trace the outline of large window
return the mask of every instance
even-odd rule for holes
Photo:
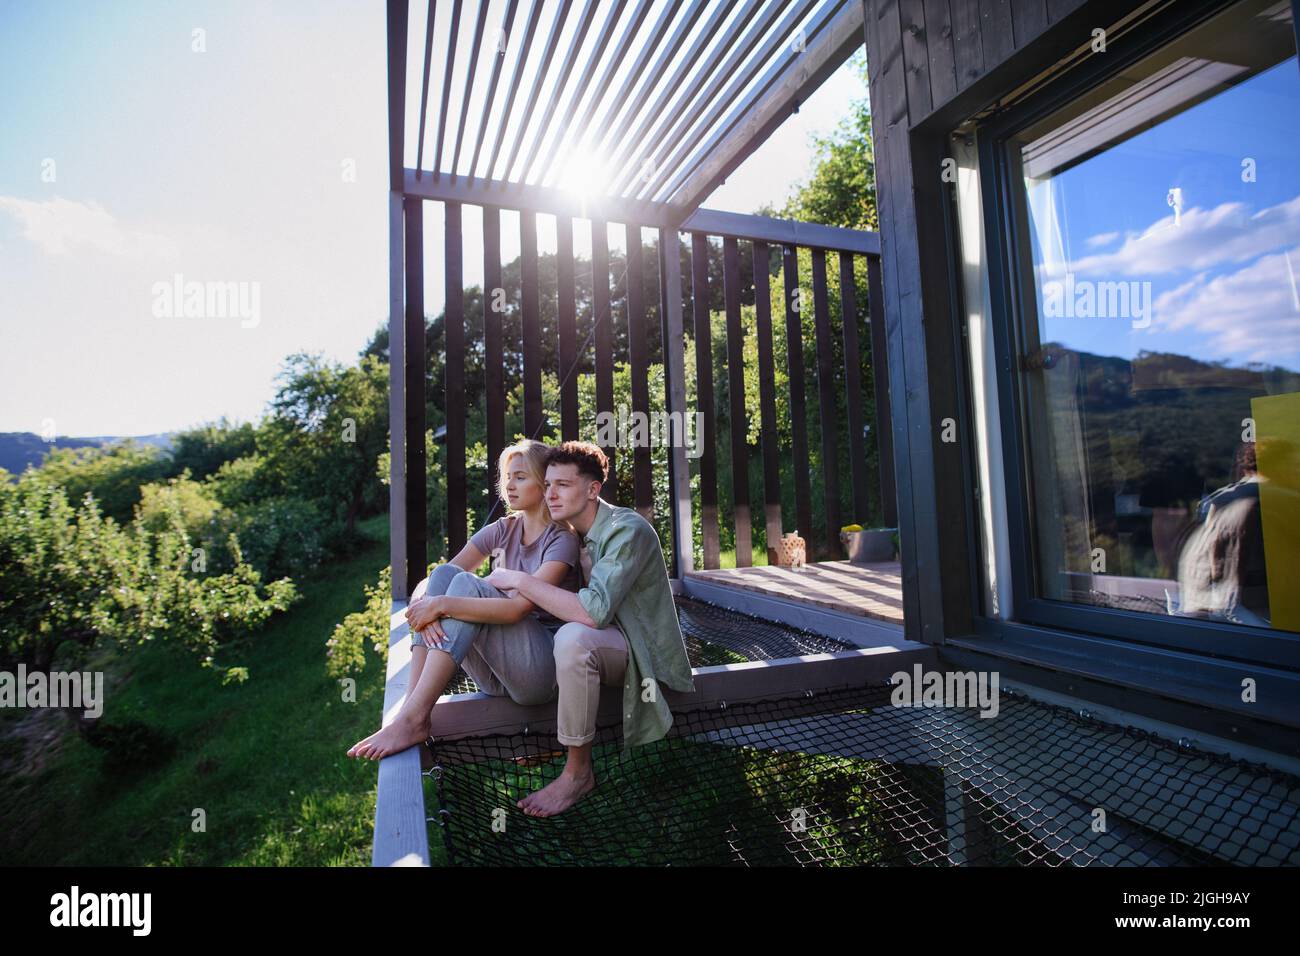
[[[1049,94],[1019,116],[1002,120],[987,154],[1000,186],[994,220],[1008,268],[999,303],[1005,318],[1007,424],[1020,440],[1007,442],[1018,568],[1017,607],[1029,619],[1096,630],[1098,621],[1135,639],[1297,664],[1297,644],[1277,632],[1300,632],[1300,77],[1290,1],[1248,0],[1222,10],[1158,48],[1114,68],[1098,55],[1096,82],[1067,96]],[[1274,652],[1255,653],[1271,638]]]

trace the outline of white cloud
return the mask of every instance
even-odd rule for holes
[[[1117,231],[1100,234],[1090,237],[1084,241],[1089,248],[1097,248],[1108,245],[1119,239],[1121,234]]]
[[[1113,252],[1081,258],[1071,265],[1075,275],[1147,277],[1190,270],[1206,270],[1218,265],[1246,261],[1291,245],[1300,237],[1300,195],[1288,201],[1252,214],[1244,203],[1225,203],[1208,210],[1194,207],[1183,212],[1177,226],[1172,214],[1162,218],[1141,233],[1128,233],[1123,244]]]
[[[1293,366],[1300,357],[1300,308],[1297,304],[1296,282],[1300,280],[1300,246],[1288,251],[1263,256],[1238,271],[1208,279],[1203,273],[1158,296],[1154,307],[1155,319],[1149,332],[1193,329],[1207,336],[1217,356]]]
[[[78,246],[88,246],[113,255],[136,258],[153,256],[169,258],[175,255],[175,245],[165,236],[126,228],[97,201],[81,202],[58,197],[43,201],[27,200],[9,196],[0,196],[0,209],[10,214],[22,227],[22,235],[52,255],[65,255]]]

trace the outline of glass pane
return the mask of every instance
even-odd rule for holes
[[[1300,82],[1290,1],[1240,3],[1017,137],[1010,151],[1024,188],[1013,197],[1021,277],[1020,362],[1038,595],[1054,600],[1300,631]]]

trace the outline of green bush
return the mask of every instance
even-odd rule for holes
[[[320,564],[330,553],[325,542],[329,535],[329,521],[312,502],[280,497],[268,499],[226,511],[218,520],[217,536],[222,540],[232,533],[237,537],[245,560],[269,579],[284,576],[294,576]]]
[[[365,587],[366,604],[363,610],[350,614],[340,622],[327,642],[327,672],[333,679],[359,673],[365,668],[365,648],[368,643],[382,659],[386,661],[390,633],[389,626],[392,602],[391,591],[391,567],[385,567],[375,585]]]

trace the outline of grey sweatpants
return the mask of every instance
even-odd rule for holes
[[[627,640],[616,625],[597,630],[572,621],[550,631],[531,613],[513,624],[490,624],[445,617],[440,622],[447,639],[434,647],[450,654],[485,694],[508,697],[524,706],[557,700],[557,737],[566,747],[586,743],[594,738],[601,684],[622,687],[627,661]],[[424,595],[445,594],[450,596],[504,598],[508,595],[476,575],[448,563],[440,565],[413,591],[411,601]],[[425,646],[421,634],[412,632],[412,646]]]

